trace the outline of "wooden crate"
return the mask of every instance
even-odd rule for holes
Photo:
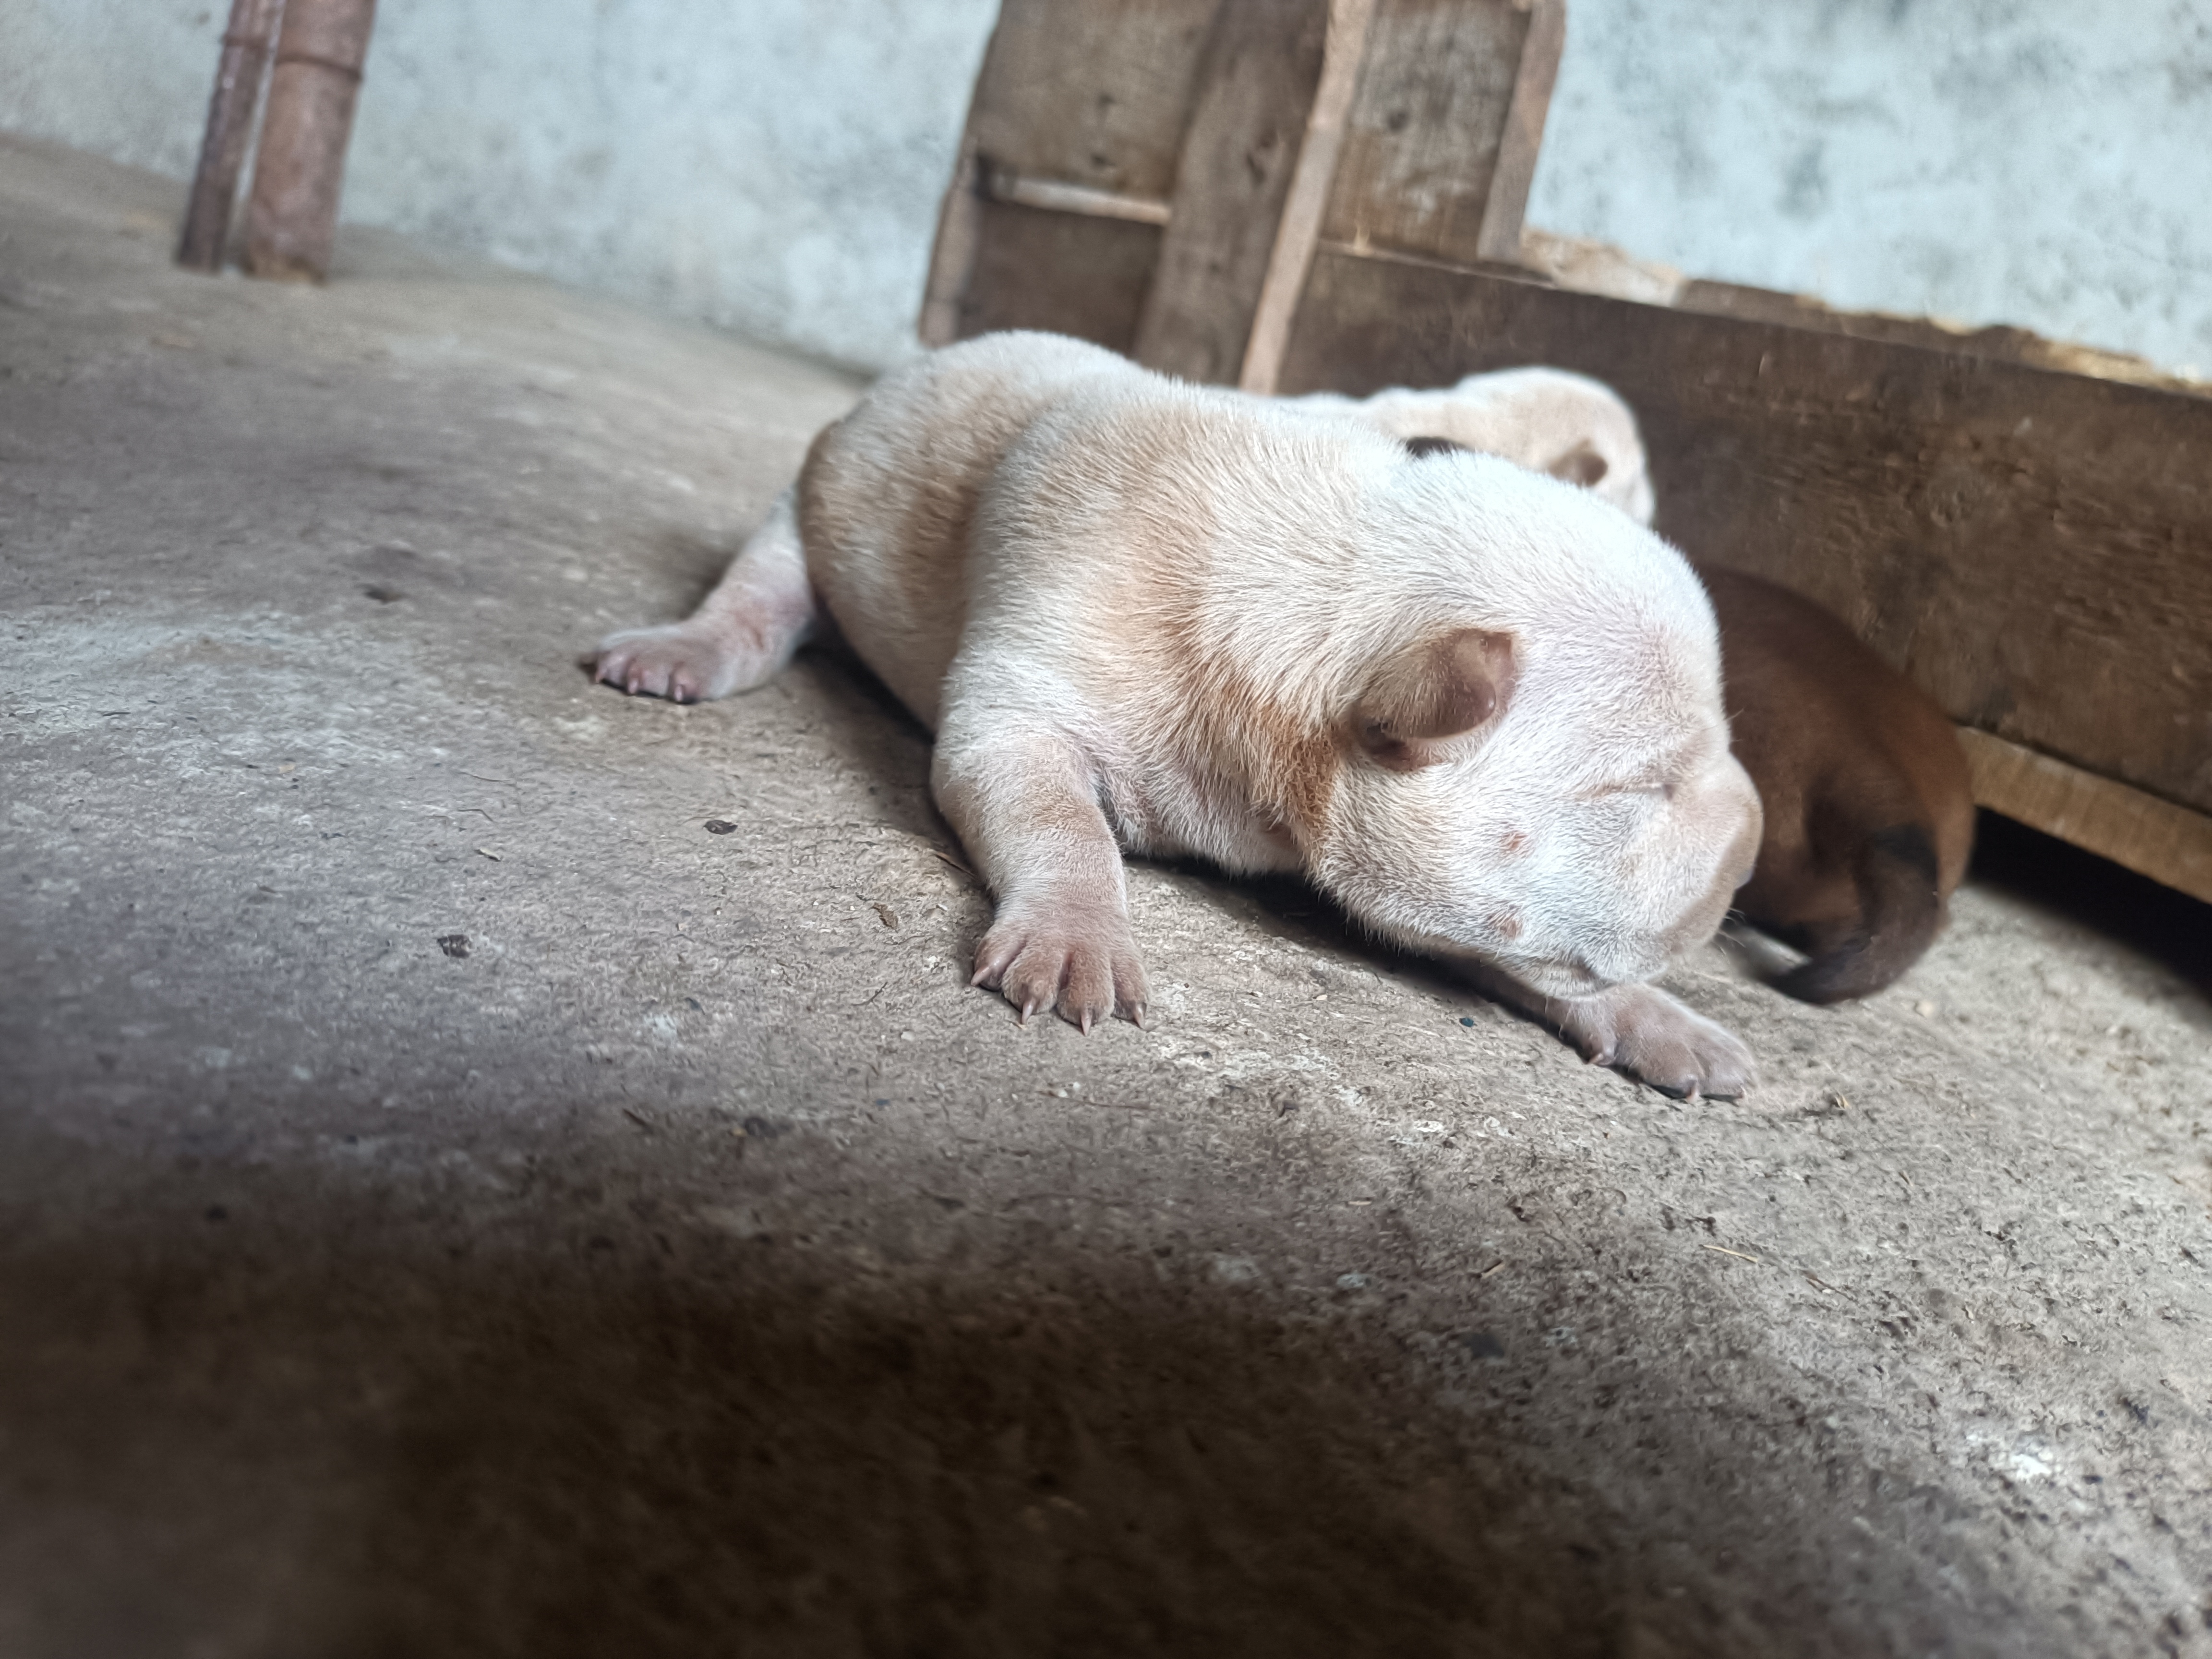
[[[1699,560],[1757,571],[1820,599],[1926,689],[1962,724],[1982,803],[2198,896],[2212,895],[2212,398],[2175,384],[2141,385],[2050,368],[2068,356],[2012,330],[1957,337],[1925,323],[1838,315],[1784,296],[1694,283],[1666,306],[1564,290],[1520,264],[1522,218],[1565,26],[1561,0],[1097,0],[1081,8],[1005,0],[944,210],[921,326],[933,344],[1008,326],[1051,329],[1098,342],[1170,373],[1261,392],[1443,385],[1474,371],[1541,362],[1603,378],[1636,406],[1650,449],[1662,532]]]

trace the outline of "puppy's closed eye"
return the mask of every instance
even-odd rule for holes
[[[1456,453],[1474,453],[1466,446],[1449,439],[1438,436],[1419,435],[1403,440],[1403,446],[1412,458],[1418,459],[1425,459],[1437,455]]]

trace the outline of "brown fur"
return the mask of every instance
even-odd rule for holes
[[[1810,959],[1777,981],[1778,989],[1823,1004],[1868,994],[1889,984],[1919,957],[1944,922],[1947,900],[1965,872],[1975,820],[1967,763],[1951,723],[1932,700],[1886,664],[1834,616],[1789,590],[1741,572],[1701,568],[1720,626],[1726,703],[1735,753],[1759,789],[1765,823],[1753,878],[1738,893],[1735,908],[1752,923],[1807,950]]]

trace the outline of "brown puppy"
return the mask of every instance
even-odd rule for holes
[[[1834,615],[1785,588],[1741,572],[1700,567],[1719,622],[1732,750],[1756,782],[1765,817],[1753,877],[1737,894],[1736,908],[1753,924],[1806,951],[1809,959],[1773,981],[1784,993],[1818,1004],[1863,996],[1888,985],[1916,961],[1939,930],[1970,853],[1975,817],[1967,762],[1950,721],[1931,699],[1887,665]]]

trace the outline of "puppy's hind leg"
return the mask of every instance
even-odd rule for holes
[[[594,678],[632,694],[659,696],[681,702],[712,700],[759,686],[785,665],[813,629],[817,614],[795,514],[793,489],[786,489],[775,500],[766,520],[746,542],[720,582],[690,617],[677,624],[617,632],[602,641],[593,665]]]

